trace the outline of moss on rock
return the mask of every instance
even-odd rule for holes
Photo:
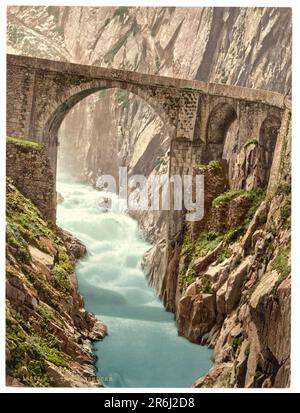
[[[43,148],[43,145],[36,142],[31,141],[8,136],[7,139],[7,143],[10,143],[27,148],[35,149],[39,150]]]

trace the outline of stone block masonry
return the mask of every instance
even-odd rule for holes
[[[20,142],[16,139],[8,138],[6,156],[6,170],[7,176],[13,179],[14,183],[24,196],[28,198],[38,207],[45,219],[55,223],[56,217],[56,198],[55,183],[49,160],[43,148],[39,145],[35,145],[27,141]]]

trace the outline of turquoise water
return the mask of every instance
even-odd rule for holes
[[[80,291],[84,298],[86,308],[107,324],[109,335],[102,341],[95,344],[95,353],[97,357],[98,374],[102,379],[105,386],[112,387],[190,387],[195,379],[206,373],[211,366],[212,351],[208,348],[193,344],[178,336],[173,314],[166,312],[163,306],[146,282],[140,263],[144,252],[151,246],[142,239],[136,222],[124,212],[124,205],[115,195],[110,212],[105,213],[96,205],[101,193],[90,186],[60,179],[57,184],[57,190],[64,196],[64,202],[58,206],[57,217],[58,225],[74,233],[87,247],[88,255],[77,264],[76,272]]]

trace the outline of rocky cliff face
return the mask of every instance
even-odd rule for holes
[[[228,177],[221,164],[213,163],[198,167],[211,184],[205,199],[206,210],[205,219],[201,223],[201,228],[193,226],[184,230],[182,246],[177,248],[177,263],[172,283],[169,287],[170,294],[174,289],[174,279],[177,279],[175,293],[173,297],[179,334],[183,335],[193,342],[204,343],[214,346],[214,365],[207,375],[195,382],[194,387],[288,387],[290,378],[290,310],[291,285],[290,272],[291,213],[290,158],[290,114],[286,112],[279,136],[273,167],[271,172],[274,178],[270,183],[266,192],[258,188],[250,190],[228,190],[223,193],[224,183]]]
[[[106,327],[91,314],[85,310],[82,298],[77,289],[76,277],[74,273],[75,260],[85,254],[85,247],[71,235],[46,222],[36,207],[18,191],[9,177],[7,187],[7,198],[6,305],[6,338],[7,386],[20,386],[43,387],[51,386],[66,387],[92,387],[101,385],[95,374],[91,349],[91,341],[103,338],[106,333]]]

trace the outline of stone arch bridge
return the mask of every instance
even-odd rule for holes
[[[269,148],[268,163],[272,159],[278,132],[282,123],[283,113],[291,108],[289,97],[269,91],[180,79],[106,68],[13,55],[7,55],[7,135],[27,139],[44,144],[54,173],[56,169],[58,138],[58,130],[65,116],[75,104],[89,95],[103,89],[116,88],[124,89],[139,96],[149,104],[163,121],[166,133],[170,135],[170,174],[181,174],[189,172],[192,165],[230,156],[230,151],[224,154],[227,136],[231,135],[231,147],[241,148],[250,140],[257,140],[261,145]]]
[[[284,109],[290,104],[289,99],[282,95],[267,91],[188,80],[157,76],[127,71],[13,55],[7,55],[7,135],[37,141],[45,145],[55,171],[58,140],[57,136],[60,125],[70,109],[78,102],[91,94],[104,89],[113,88],[124,89],[139,96],[151,106],[164,122],[166,132],[171,138],[171,157],[176,158],[173,163],[175,169],[180,169],[180,162],[190,149],[197,161],[221,158],[227,132],[233,122],[237,123],[236,134],[237,145],[243,145],[247,140],[261,137],[262,141],[269,137],[271,129],[279,128]]]

